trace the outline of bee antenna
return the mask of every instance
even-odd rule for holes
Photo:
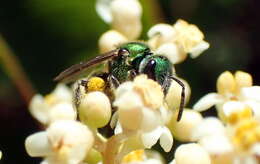
[[[181,119],[184,107],[185,99],[185,87],[184,83],[175,77],[172,76],[168,77],[175,81],[182,87],[181,96],[181,100],[179,108],[178,116],[177,117],[177,121],[180,121]]]

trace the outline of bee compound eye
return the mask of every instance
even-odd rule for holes
[[[144,73],[150,78],[154,80],[155,80],[155,71],[156,61],[152,59],[153,60],[148,61],[144,68],[143,73]]]
[[[128,56],[129,55],[129,51],[127,49],[123,48],[121,48],[120,50],[119,48],[118,55],[121,56]]]

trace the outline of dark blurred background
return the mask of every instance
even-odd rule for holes
[[[39,163],[39,159],[31,158],[27,155],[24,149],[24,141],[27,136],[39,130],[37,123],[30,115],[27,108],[27,102],[34,90],[40,93],[45,94],[51,91],[56,85],[52,80],[55,75],[67,67],[82,60],[86,60],[98,54],[97,41],[101,34],[109,29],[109,26],[102,21],[95,12],[95,0],[7,0],[0,3],[0,34],[14,54],[11,58],[5,56],[6,46],[1,40],[0,43],[0,149],[3,153],[3,157],[0,161],[0,163],[10,164],[17,163]],[[233,71],[238,70],[246,71],[252,74],[255,85],[260,85],[260,73],[259,69],[260,61],[260,36],[259,32],[260,22],[260,1],[256,0],[141,0],[144,9],[143,20],[144,29],[141,39],[146,39],[146,32],[154,23],[164,22],[172,24],[179,18],[185,19],[189,22],[197,25],[205,34],[205,40],[210,43],[210,49],[204,52],[201,56],[194,60],[189,58],[183,63],[176,66],[176,69],[179,76],[187,80],[191,86],[192,92],[191,100],[188,106],[192,106],[200,97],[209,92],[215,91],[215,85],[218,75],[225,70]],[[24,74],[21,68],[12,69],[8,69],[14,59],[19,62],[34,89],[27,86],[23,82],[19,80],[19,75]],[[21,90],[25,91],[28,89],[27,95],[21,95]],[[168,154],[169,158],[173,158],[171,154]]]

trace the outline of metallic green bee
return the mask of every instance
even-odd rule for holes
[[[150,49],[146,44],[138,42],[131,42],[122,45],[117,49],[111,51],[86,62],[82,62],[74,65],[62,72],[53,80],[57,81],[68,82],[78,79],[81,74],[86,75],[86,71],[91,67],[100,64],[100,66],[103,62],[108,61],[108,71],[104,72],[100,74],[104,80],[110,84],[110,86],[115,88],[119,86],[123,82],[133,79],[136,75],[141,74],[147,74],[148,78],[152,79],[157,82],[161,85],[165,95],[166,95],[171,84],[171,80],[175,80],[182,88],[181,99],[177,120],[178,122],[181,118],[184,106],[185,90],[185,86],[180,80],[173,76],[172,65],[166,57],[152,53]],[[82,81],[81,85],[86,85],[87,81]]]

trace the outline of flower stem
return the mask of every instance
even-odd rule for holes
[[[101,134],[96,131],[94,134],[95,134],[95,142],[94,146],[95,144],[94,148],[100,152],[104,152],[105,150],[107,139],[102,136]]]
[[[7,74],[13,82],[16,87],[18,90],[22,98],[26,103],[27,104],[29,104],[30,101],[35,92],[23,69],[20,63],[11,50],[8,46],[3,37],[0,34],[0,61],[3,66],[3,67]]]
[[[121,145],[127,138],[127,137],[124,133],[120,133],[115,135],[110,138],[109,139],[106,144],[106,148],[103,154],[103,163],[106,164],[120,164],[121,160],[117,156],[119,153],[119,149]]]

